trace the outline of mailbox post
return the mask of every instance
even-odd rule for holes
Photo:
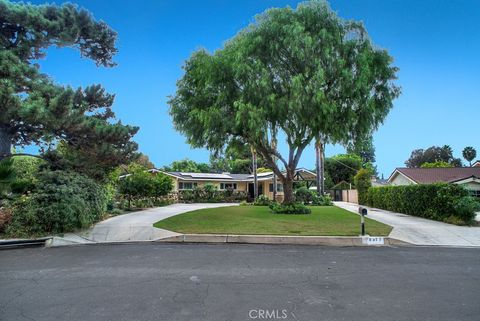
[[[368,213],[367,209],[363,207],[360,206],[358,210],[360,215],[361,215],[361,235],[364,236],[365,234],[365,217]]]

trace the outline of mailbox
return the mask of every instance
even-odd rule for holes
[[[358,212],[359,210],[359,214],[363,215],[361,216],[366,216],[368,213],[367,209],[363,207],[359,207]]]

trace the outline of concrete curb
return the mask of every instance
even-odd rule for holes
[[[341,246],[413,246],[412,244],[388,237],[363,237],[319,236],[285,236],[263,235],[238,235],[224,234],[220,235],[214,234],[185,234],[157,240],[154,242],[169,243],[233,243],[256,244],[280,244],[303,245]]]
[[[30,239],[0,239],[0,250],[5,249],[9,249],[27,247],[32,247],[43,246],[49,242],[51,238],[49,237],[42,237],[44,238]]]
[[[129,241],[96,242],[79,238],[70,238],[54,237],[44,244],[47,247],[55,247],[85,245],[125,244],[140,243],[191,243],[224,244],[228,243],[239,244],[263,244],[298,245],[336,246],[345,247],[374,246],[378,247],[385,246],[415,246],[412,244],[388,237],[371,237],[367,236],[363,237],[321,236],[288,236],[266,235],[243,235],[221,234],[181,234],[174,236],[155,240]]]

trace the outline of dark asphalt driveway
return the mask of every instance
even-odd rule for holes
[[[361,320],[436,320],[480,320],[480,249],[430,248],[345,248],[294,246],[151,244],[99,245],[41,249],[0,250],[0,320],[152,320],[223,320],[297,320],[301,321],[332,320],[356,321]]]

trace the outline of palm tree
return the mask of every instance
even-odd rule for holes
[[[472,164],[472,160],[474,160],[475,159],[477,154],[475,149],[473,147],[469,146],[468,146],[464,148],[462,153],[465,160],[466,159],[469,163],[471,168]]]

